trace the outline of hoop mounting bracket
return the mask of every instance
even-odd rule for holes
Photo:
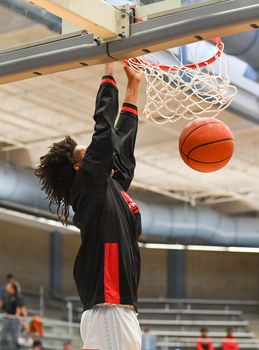
[[[120,39],[124,39],[129,37],[130,35],[130,25],[131,9],[128,3],[123,5],[119,6],[115,9],[116,11],[116,25],[117,35],[112,38],[106,38],[94,35],[95,41],[99,43],[103,43],[113,41]]]

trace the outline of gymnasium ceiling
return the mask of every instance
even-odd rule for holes
[[[145,99],[145,81],[143,81],[139,100],[140,124],[136,149],[137,166],[133,186],[154,191],[177,200],[188,202],[194,205],[202,205],[211,207],[226,213],[237,214],[259,211],[259,125],[244,118],[230,111],[221,112],[220,118],[231,128],[235,138],[235,153],[229,164],[223,169],[214,173],[205,174],[197,172],[187,167],[180,158],[178,151],[178,137],[186,122],[182,121],[162,126],[158,126],[145,119],[142,113]],[[21,166],[35,168],[38,163],[40,156],[47,152],[48,146],[68,134],[75,138],[79,144],[89,144],[93,130],[92,116],[94,108],[95,96],[103,69],[103,66],[94,66],[30,79],[0,86],[0,158],[12,161]],[[122,103],[126,81],[121,64],[116,62],[116,71],[115,75],[120,89],[120,99]],[[35,28],[30,22],[24,27],[20,27],[12,31],[12,38],[23,34],[26,27],[26,36],[35,35]],[[3,30],[0,34],[0,44],[6,42],[6,35]],[[6,16],[1,7],[0,16],[0,23]],[[253,102],[259,107],[258,100]]]

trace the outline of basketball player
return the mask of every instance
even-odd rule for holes
[[[133,178],[135,165],[134,150],[138,124],[138,112],[136,106],[141,75],[135,72],[129,66],[124,67],[128,80],[125,99],[115,128],[114,124],[118,111],[118,89],[113,76],[113,65],[107,63],[96,100],[96,106],[94,115],[95,125],[92,141],[89,147],[79,145],[69,136],[51,146],[49,152],[40,159],[40,164],[36,171],[42,186],[46,193],[51,205],[56,204],[58,217],[64,222],[68,222],[69,210],[71,204],[75,213],[73,220],[75,225],[81,229],[81,245],[74,264],[74,276],[77,287],[84,309],[81,321],[81,335],[84,343],[83,350],[141,350],[141,333],[136,314],[137,291],[140,273],[140,256],[137,241],[141,231],[141,220],[138,207],[126,193]]]

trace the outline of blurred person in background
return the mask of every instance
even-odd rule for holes
[[[64,343],[63,346],[63,350],[72,350],[72,345],[70,341],[68,341]]]
[[[222,350],[239,350],[239,347],[237,339],[233,336],[233,332],[232,328],[228,328],[226,331],[226,336],[223,338],[222,343]]]
[[[10,273],[6,275],[6,285],[10,283],[15,285],[17,289],[17,293],[20,294],[21,294],[21,287],[20,283],[16,280],[15,279],[13,274],[11,273]]]
[[[4,315],[2,323],[2,330],[0,338],[0,349],[2,350],[9,349],[13,350],[18,348],[18,335],[21,324],[20,319],[21,315],[25,316],[24,313],[26,309],[24,303],[22,299],[17,292],[17,288],[16,284],[8,283],[5,288],[1,297],[0,302],[0,309],[4,310]]]
[[[21,294],[21,287],[19,282],[15,280],[13,274],[10,273],[6,275],[6,281],[2,288],[0,290],[0,299],[3,299],[4,297],[4,296],[6,289],[7,284],[12,283],[10,284],[15,284],[17,289],[17,293],[20,294]]]
[[[43,337],[44,335],[44,328],[42,319],[38,315],[34,315],[36,316],[33,316],[29,325],[29,335],[34,339],[36,339],[38,337]]]
[[[196,344],[196,350],[214,350],[214,348],[213,344],[211,340],[208,336],[208,329],[204,327],[202,327],[200,331],[200,335]]]
[[[32,350],[42,350],[43,348],[42,349],[42,345],[41,341],[37,340],[36,339],[33,343]]]
[[[26,320],[22,320],[21,322],[18,339],[18,343],[21,349],[22,348],[31,349],[33,343],[33,339],[30,337],[29,332],[29,324],[27,324]]]
[[[142,333],[142,345],[141,350],[155,350],[157,349],[156,342],[156,336],[150,334],[150,331],[148,327],[144,327]]]

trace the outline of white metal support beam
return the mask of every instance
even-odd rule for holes
[[[29,2],[39,7],[40,7],[70,23],[93,34],[97,37],[108,40],[122,36],[126,36],[127,26],[129,29],[129,16],[106,2],[102,0],[87,1],[83,0],[26,0]],[[124,25],[127,20],[128,25]]]

